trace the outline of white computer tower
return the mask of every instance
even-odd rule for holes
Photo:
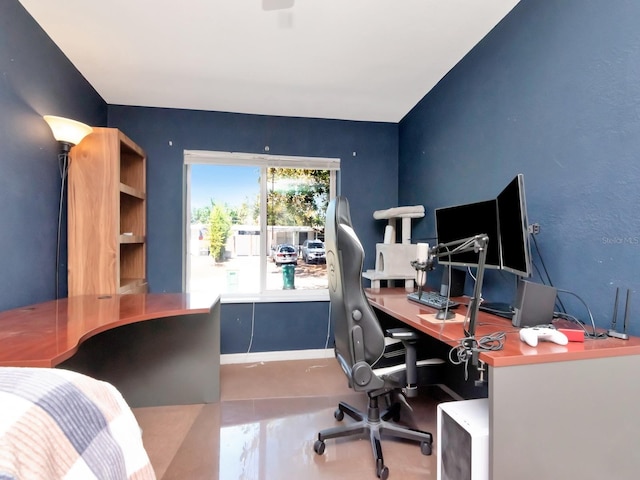
[[[468,400],[448,402],[439,404],[437,410],[437,480],[489,480],[489,416],[487,399]]]

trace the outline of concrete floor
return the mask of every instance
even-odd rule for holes
[[[369,438],[345,438],[327,441],[325,455],[319,456],[312,450],[318,431],[339,424],[332,416],[339,400],[344,400],[358,408],[366,407],[367,397],[348,388],[346,378],[333,358],[227,365],[221,366],[221,401],[216,404],[139,408],[133,410],[143,430],[143,439],[158,479],[220,480],[235,479],[283,479],[328,480],[377,478]],[[436,404],[451,399],[435,387],[411,401],[411,410],[403,406],[400,423],[434,433],[434,455],[422,456],[419,444],[407,441],[383,438],[382,448],[390,479],[436,479]],[[351,422],[348,417],[342,422]]]

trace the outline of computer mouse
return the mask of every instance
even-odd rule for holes
[[[454,318],[455,316],[455,312],[451,310],[442,309],[444,310],[440,310],[435,314],[435,318],[439,320],[449,320]]]

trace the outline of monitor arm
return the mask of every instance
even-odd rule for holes
[[[480,234],[474,236],[442,244],[438,244],[432,247],[428,251],[427,258],[423,261],[419,260],[411,262],[412,266],[417,270],[425,271],[434,269],[434,260],[436,259],[449,257],[454,254],[473,251],[479,254],[474,291],[469,306],[469,319],[468,327],[465,326],[464,331],[466,337],[471,339],[469,347],[475,348],[475,331],[477,318],[481,301],[481,294],[489,237],[485,234]],[[418,284],[419,294],[423,285]]]

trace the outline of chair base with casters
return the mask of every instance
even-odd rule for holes
[[[327,429],[319,432],[318,437],[314,444],[314,451],[321,456],[325,450],[325,440],[354,435],[368,434],[371,444],[376,464],[376,476],[383,480],[388,479],[389,469],[384,463],[381,442],[381,435],[412,440],[419,442],[422,454],[431,456],[433,439],[431,433],[421,431],[398,425],[389,421],[391,419],[396,423],[400,418],[400,402],[395,402],[380,414],[379,397],[369,394],[369,403],[367,413],[361,412],[345,402],[339,402],[338,409],[333,413],[336,420],[341,421],[345,414],[356,420],[356,423]]]
[[[399,389],[385,389],[368,393],[368,407],[366,413],[361,411],[346,403],[341,401],[334,413],[334,418],[341,422],[344,418],[345,414],[357,422],[323,430],[318,433],[318,438],[314,444],[314,450],[316,454],[321,455],[325,452],[325,440],[342,437],[353,436],[369,436],[374,457],[377,477],[383,480],[389,477],[389,469],[384,463],[381,442],[381,437],[393,437],[419,442],[422,455],[431,455],[433,438],[431,433],[396,424],[400,419],[401,402],[397,401],[390,401],[394,395],[398,395]],[[440,382],[440,370],[436,367],[445,363],[440,359],[419,360],[416,364],[419,385],[433,385]],[[401,365],[376,370],[376,374],[393,377],[397,372],[402,376],[398,379],[400,383],[406,382],[406,377]],[[379,403],[382,398],[389,405],[385,410],[381,412]],[[415,396],[416,392],[407,396]]]

